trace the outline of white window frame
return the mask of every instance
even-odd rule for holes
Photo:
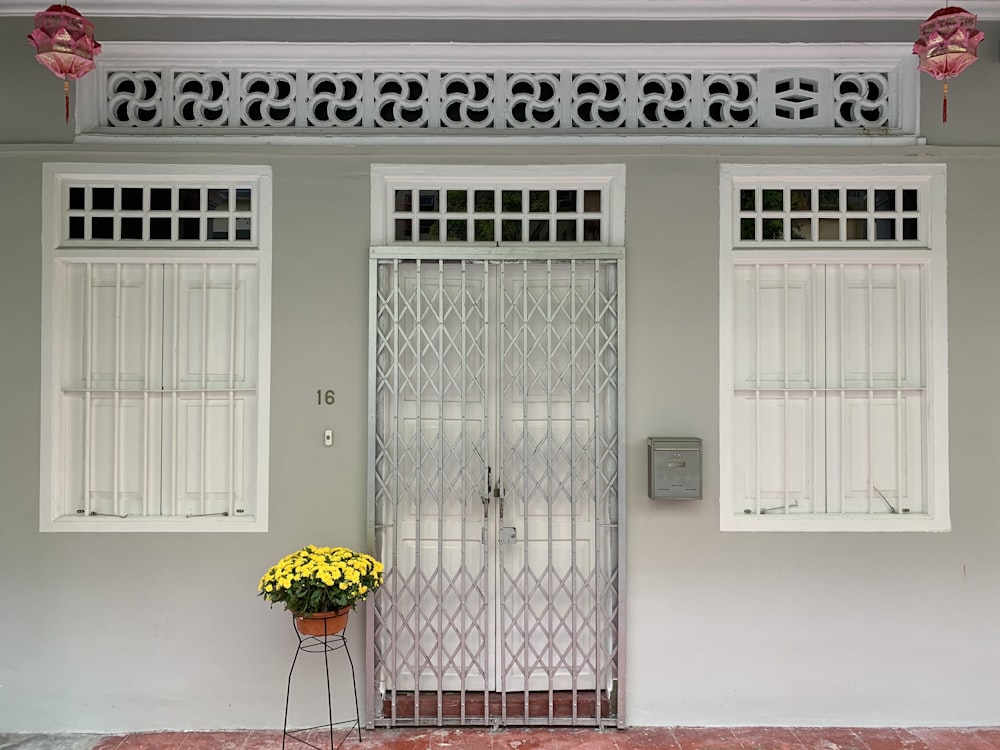
[[[272,259],[272,184],[270,166],[47,163],[43,165],[42,216],[42,317],[40,484],[40,532],[113,532],[213,531],[266,532],[268,522],[271,279]],[[59,266],[71,261],[92,261],[96,263],[224,263],[257,265],[256,307],[258,320],[256,363],[256,422],[246,429],[254,436],[256,465],[252,470],[257,493],[246,499],[245,513],[222,516],[89,516],[68,512],[62,479],[67,459],[59,406],[61,395],[60,356],[65,343],[61,336],[60,303],[56,290]],[[240,184],[250,184],[255,192],[253,213],[256,224],[253,243],[232,239],[228,241],[68,240],[67,184],[105,186],[117,183],[146,184],[156,187]]]
[[[720,170],[720,529],[726,531],[950,531],[949,498],[946,236],[945,214],[946,169],[944,164],[862,164],[840,165],[806,164],[767,165],[757,164],[722,164]],[[923,364],[926,374],[924,494],[927,512],[918,514],[885,513],[871,514],[744,514],[734,501],[733,461],[734,457],[733,381],[734,375],[734,270],[739,259],[751,262],[880,263],[915,262],[923,265],[927,299],[923,309],[926,338]],[[758,186],[779,188],[790,185],[794,187],[921,187],[920,233],[917,241],[828,242],[784,240],[740,242],[739,189]]]

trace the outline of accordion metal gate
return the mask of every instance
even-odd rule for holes
[[[386,578],[368,611],[369,726],[460,725],[618,725],[623,722],[621,597],[623,592],[621,438],[621,366],[622,259],[615,249],[599,248],[588,257],[467,257],[372,257],[370,527],[375,554],[386,563]]]

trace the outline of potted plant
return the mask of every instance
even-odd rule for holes
[[[264,574],[258,586],[259,595],[272,604],[281,603],[294,615],[296,627],[301,635],[326,636],[341,632],[346,626],[349,612],[372,591],[383,583],[384,565],[371,556],[342,547],[320,547],[309,545],[284,557]]]

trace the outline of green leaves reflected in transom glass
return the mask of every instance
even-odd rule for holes
[[[468,188],[456,187],[395,189],[392,202],[393,242],[516,244],[601,242],[606,223],[603,190],[562,187],[537,188]]]
[[[888,187],[768,187],[740,188],[737,192],[737,231],[739,243],[889,241],[894,242],[912,242],[920,240],[921,224],[919,209],[919,191],[914,188]]]

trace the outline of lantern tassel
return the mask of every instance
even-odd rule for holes
[[[64,87],[65,109],[65,120],[67,124],[69,121],[69,83],[68,79],[64,79]]]
[[[942,114],[942,122],[947,124],[948,102],[948,83],[946,80],[943,84],[943,91]]]

